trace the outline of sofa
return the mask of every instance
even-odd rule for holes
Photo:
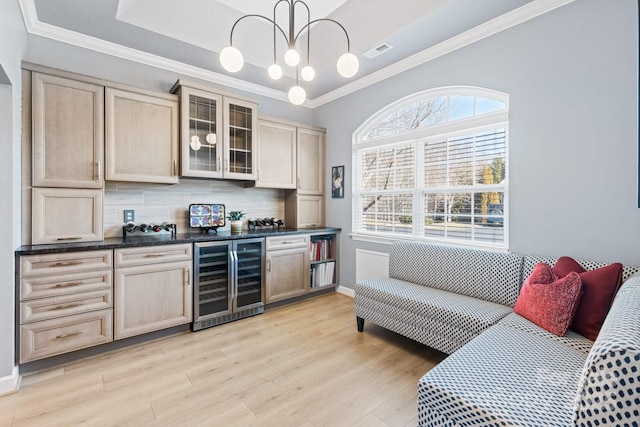
[[[418,383],[418,417],[420,426],[555,426],[640,425],[640,276],[638,267],[624,266],[622,270],[623,283],[595,342],[570,330],[563,336],[555,335],[513,312],[522,282],[539,262],[554,265],[554,258],[450,247],[419,242],[399,241],[392,245],[389,262],[389,278],[364,280],[355,285],[355,309],[358,331],[363,332],[366,320],[449,354],[447,358],[423,376]],[[590,270],[607,265],[602,263],[578,261],[585,269]]]

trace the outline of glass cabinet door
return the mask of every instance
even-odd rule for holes
[[[243,101],[225,98],[224,100],[225,108],[225,133],[226,143],[224,173],[225,178],[236,179],[255,179],[256,173],[254,163],[254,159],[256,144],[257,112],[256,105],[252,103]]]
[[[190,177],[200,177],[219,178],[223,176],[222,167],[223,142],[221,137],[222,133],[222,97],[214,94],[187,87],[181,87],[181,98],[182,134],[181,141],[182,151],[181,176]]]
[[[231,313],[230,294],[233,285],[231,271],[232,259],[230,255],[230,242],[210,242],[208,243],[197,243],[194,247],[194,257],[195,261],[194,270],[194,321],[199,321],[219,315]]]
[[[248,240],[234,242],[234,250],[237,258],[236,265],[236,280],[237,284],[236,295],[234,306],[235,311],[251,308],[257,305],[261,305],[263,301],[263,263],[264,239],[250,239]]]

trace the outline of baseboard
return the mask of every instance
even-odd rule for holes
[[[18,367],[14,365],[11,376],[0,377],[0,396],[1,396],[18,392],[20,385],[20,377]]]
[[[355,293],[354,289],[339,285],[336,290],[336,292],[353,298],[355,297]]]

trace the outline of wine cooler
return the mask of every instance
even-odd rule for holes
[[[264,271],[263,267],[264,251],[264,239],[257,238],[231,241],[207,242],[194,244],[194,321],[191,329],[195,331],[242,318],[262,313],[264,309]]]

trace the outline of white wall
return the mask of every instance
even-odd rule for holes
[[[0,206],[13,206],[13,209],[0,209],[0,223],[4,224],[4,238],[0,240],[0,394],[9,390],[15,385],[13,376],[14,357],[14,250],[20,243],[20,191],[21,89],[21,78],[20,63],[26,51],[26,34],[17,0],[7,0],[0,3],[0,67],[2,71],[3,81],[0,81],[0,149],[4,156],[0,156]]]
[[[346,191],[344,199],[327,199],[327,224],[343,228],[340,284],[351,287],[356,277],[355,248],[388,252],[389,246],[356,242],[347,237],[351,227],[351,135],[364,120],[391,102],[417,91],[451,85],[473,85],[510,93],[510,250],[519,254],[569,255],[580,258],[640,265],[640,210],[637,206],[638,160],[638,6],[636,0],[579,0],[542,16],[318,108],[315,112],[317,125],[327,128],[327,171],[333,165],[346,165]]]

